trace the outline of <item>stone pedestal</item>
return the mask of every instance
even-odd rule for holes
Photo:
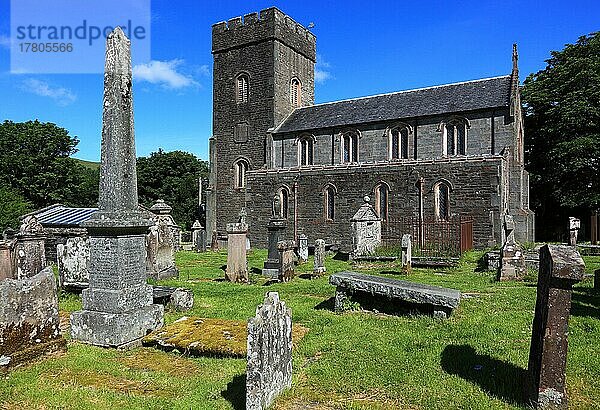
[[[407,272],[407,273],[411,271],[412,255],[412,249],[411,234],[405,234],[402,236],[401,245],[402,251],[401,255],[402,267],[403,271]]]
[[[568,323],[570,314],[572,286],[583,279],[585,264],[574,247],[555,245],[546,245],[540,249],[540,266],[537,289],[537,295],[525,390],[528,401],[539,409],[567,409],[567,401],[565,376],[567,360],[567,347]]]
[[[263,410],[268,408],[282,391],[290,387],[292,382],[292,328],[291,311],[279,297],[278,292],[270,292],[266,295],[264,303],[256,308],[256,316],[248,321],[246,388],[246,410]]]
[[[324,264],[325,260],[325,241],[322,239],[318,239],[315,241],[314,262],[313,273],[316,275],[320,275],[326,272],[326,268]]]
[[[365,195],[363,204],[355,214],[351,220],[353,235],[353,256],[361,256],[374,254],[375,250],[381,243],[381,221],[372,205],[369,203],[370,198]]]
[[[308,243],[308,239],[306,235],[303,234],[299,236],[298,241],[298,245],[299,263],[303,263],[307,262],[309,254]]]
[[[273,217],[269,222],[267,229],[268,231],[268,255],[263,268],[262,275],[270,279],[278,279],[279,275],[279,252],[277,248],[277,243],[285,238],[283,238],[286,227],[286,220],[278,217]]]
[[[294,278],[295,273],[295,265],[296,259],[294,250],[295,248],[295,241],[281,241],[277,243],[277,247],[279,254],[279,270],[278,281],[286,282]]]
[[[146,284],[146,231],[155,223],[139,211],[138,198],[131,84],[132,84],[130,42],[118,26],[107,38],[106,62],[104,81],[103,118],[99,199],[99,211],[82,225],[88,230],[90,249],[90,273],[89,286],[82,294],[83,310],[71,314],[71,331],[72,339],[101,346],[124,348],[141,345],[141,338],[151,331],[162,326],[164,309],[162,305],[154,305],[152,287]]]
[[[232,282],[248,282],[246,241],[248,229],[248,225],[245,223],[232,223],[227,225],[228,242],[227,243],[227,258],[226,279]]]

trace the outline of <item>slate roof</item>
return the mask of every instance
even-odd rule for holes
[[[273,131],[274,134],[343,126],[349,125],[427,116],[509,106],[510,101],[511,85],[511,75],[497,77],[411,90],[360,98],[339,101],[297,108]]]

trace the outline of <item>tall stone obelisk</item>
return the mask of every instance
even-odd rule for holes
[[[118,26],[107,38],[104,86],[99,211],[83,225],[88,229],[90,244],[90,271],[89,288],[82,292],[83,310],[71,314],[71,334],[73,339],[92,344],[108,347],[127,347],[137,345],[148,332],[162,326],[164,310],[162,305],[153,304],[152,287],[146,283],[146,258],[145,235],[152,221],[145,219],[138,206],[135,145],[133,121],[132,76],[130,42]]]

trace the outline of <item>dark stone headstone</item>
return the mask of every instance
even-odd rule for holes
[[[103,118],[99,202],[99,211],[82,225],[88,230],[90,246],[90,274],[89,287],[82,292],[83,310],[71,314],[71,331],[73,339],[100,346],[124,348],[141,345],[141,338],[149,332],[162,326],[164,307],[152,303],[152,287],[146,283],[146,231],[154,223],[139,211],[138,200],[135,147],[133,124],[132,82],[130,42],[118,26],[107,38],[106,60],[104,84]]]
[[[574,284],[582,280],[585,266],[576,248],[562,245],[546,245],[540,249],[540,266],[537,289],[537,295],[525,390],[527,399],[530,403],[540,409],[567,409],[567,397],[565,376],[567,360],[567,345],[568,324],[570,313],[572,288]]]
[[[277,208],[279,201],[279,196],[276,195],[274,199],[274,208],[273,215],[271,218],[267,227],[268,233],[268,254],[267,259],[264,263],[264,266],[262,272],[265,277],[272,279],[277,279],[279,275],[279,252],[277,248],[277,243],[285,238],[283,238],[286,227],[286,220],[280,217],[280,212]]]
[[[322,239],[317,239],[315,242],[314,258],[313,275],[320,275],[327,271],[324,263],[326,254],[325,247],[325,241]]]
[[[279,268],[278,281],[286,282],[294,278],[295,273],[295,266],[296,258],[294,250],[295,248],[295,241],[280,241],[277,245],[278,250],[279,254],[279,263],[278,270]]]
[[[267,409],[281,392],[291,386],[292,378],[292,328],[291,311],[279,297],[278,292],[268,292],[263,304],[257,307],[256,316],[248,321],[247,358],[246,387],[246,410],[260,410]]]

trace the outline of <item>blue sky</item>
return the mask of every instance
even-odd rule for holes
[[[159,149],[189,151],[206,160],[212,125],[212,79],[211,24],[275,5],[304,26],[314,21],[313,33],[317,36],[318,63],[317,68],[316,103],[507,74],[511,68],[511,50],[513,41],[519,44],[521,78],[543,68],[551,50],[561,50],[565,43],[574,43],[579,36],[600,30],[600,5],[599,1],[417,1],[356,1],[330,2],[325,0],[283,1],[252,1],[152,0],[151,63],[137,67],[134,94],[137,155],[144,156]],[[10,33],[9,0],[0,0],[0,120],[26,121],[32,119],[56,123],[80,139],[78,159],[99,160],[102,108],[102,74],[10,74],[9,37]]]

